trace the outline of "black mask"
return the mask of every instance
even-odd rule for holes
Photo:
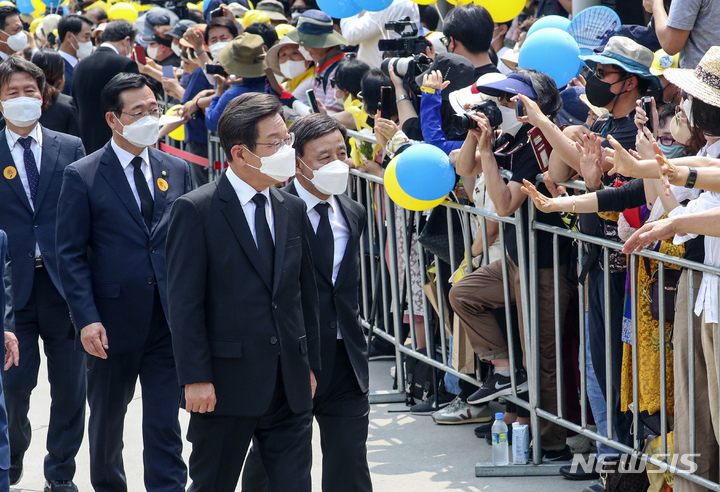
[[[593,74],[588,77],[586,85],[586,94],[589,102],[595,106],[600,107],[604,107],[610,104],[618,95],[613,93],[610,88],[612,84],[608,83],[602,81]]]

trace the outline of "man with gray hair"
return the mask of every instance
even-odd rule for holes
[[[105,122],[105,117],[100,108],[99,104],[101,91],[112,78],[119,73],[126,72],[138,73],[137,62],[128,58],[133,53],[134,41],[138,33],[137,27],[128,21],[119,19],[108,23],[102,35],[103,42],[93,54],[82,60],[75,66],[72,87],[72,94],[76,102],[79,112],[82,139],[88,154],[96,151],[104,146],[112,136],[112,132]]]

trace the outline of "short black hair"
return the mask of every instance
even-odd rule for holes
[[[108,21],[108,16],[106,12],[100,7],[91,7],[84,11],[86,17],[93,19],[94,23],[99,24]]]
[[[361,90],[361,81],[363,77],[370,69],[369,65],[362,61],[355,58],[345,58],[339,63],[334,75],[335,85],[340,89],[349,92],[356,99],[358,94]]]
[[[278,37],[277,32],[273,26],[269,24],[257,22],[255,22],[246,28],[244,32],[258,35],[263,38],[263,43],[266,47],[268,49],[274,45],[278,41]]]
[[[237,24],[233,21],[225,17],[215,17],[208,23],[204,31],[204,39],[206,44],[209,44],[209,34],[211,29],[220,27],[227,28],[232,36],[234,38],[238,36],[238,31]]]
[[[132,23],[124,19],[119,19],[108,22],[102,35],[102,42],[114,42],[121,41],[128,37],[133,41],[134,41],[139,31],[137,27]]]
[[[532,87],[537,96],[536,100],[543,113],[552,119],[554,119],[558,111],[562,108],[563,102],[554,80],[546,74],[532,69],[521,68],[517,68],[515,72],[529,79]]]
[[[40,93],[43,93],[45,84],[45,76],[42,70],[37,66],[24,58],[14,55],[0,63],[0,88],[6,85],[14,74],[23,72],[26,73],[35,79]]]
[[[363,77],[361,82],[363,102],[368,109],[370,116],[374,116],[377,111],[381,109],[381,87],[388,86],[392,89],[392,99],[390,107],[392,115],[397,114],[396,98],[394,86],[389,76],[384,74],[380,69],[375,68],[368,71]]]
[[[20,16],[20,11],[16,7],[12,6],[0,6],[0,29],[5,29],[6,25],[6,18],[14,16]]]
[[[657,107],[658,115],[658,123],[662,126],[670,119],[674,117],[678,104],[674,102],[666,103],[663,102],[661,97],[656,98],[656,103],[659,99],[659,102]]]
[[[484,7],[476,5],[466,5],[455,7],[446,15],[443,26],[443,35],[447,38],[452,38],[461,43],[470,53],[475,54],[485,53],[489,50],[491,43],[495,25],[491,15]]]
[[[431,4],[432,5],[424,5],[419,6],[420,12],[420,18],[421,22],[427,29],[431,31],[435,31],[438,27],[440,18],[439,13],[435,5]]]
[[[293,146],[298,156],[302,157],[304,154],[304,148],[307,143],[311,141],[324,136],[337,130],[341,133],[343,140],[347,137],[347,130],[340,122],[327,115],[319,113],[312,113],[296,119],[289,128],[289,132],[294,133],[295,137]]]
[[[691,118],[693,122],[693,131],[715,137],[720,136],[720,107],[709,104],[693,96],[691,110]]]
[[[218,122],[218,132],[220,143],[226,154],[227,159],[231,159],[231,150],[234,146],[242,144],[254,152],[258,135],[258,122],[262,119],[279,114],[282,118],[282,106],[277,97],[265,93],[249,92],[236,97],[227,105]]]
[[[121,72],[114,76],[105,86],[102,90],[100,100],[101,109],[102,113],[112,112],[118,115],[122,112],[124,106],[121,94],[127,90],[148,87],[152,90],[144,76],[140,74],[127,72]]]
[[[57,26],[58,34],[58,38],[61,43],[64,41],[65,37],[68,32],[77,35],[82,29],[83,22],[91,27],[93,26],[93,21],[88,17],[84,15],[72,14],[61,18]]]

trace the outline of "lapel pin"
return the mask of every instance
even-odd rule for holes
[[[162,176],[166,176],[167,175],[167,171],[166,170],[162,170],[161,173]]]
[[[17,174],[17,169],[13,166],[7,166],[4,170],[3,174],[6,179],[11,180],[15,178]]]
[[[165,179],[161,178],[160,177],[157,181],[157,185],[160,190],[164,192],[168,190],[169,187],[167,182]]]

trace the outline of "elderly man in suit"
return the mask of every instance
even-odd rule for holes
[[[322,370],[316,373],[318,385],[313,402],[313,413],[320,429],[323,458],[322,467],[322,491],[368,492],[372,490],[366,448],[369,409],[367,344],[359,323],[358,286],[360,282],[359,241],[366,222],[365,208],[344,194],[348,181],[347,149],[345,143],[346,131],[344,126],[328,115],[312,114],[296,120],[288,130],[295,135],[296,163],[296,178],[284,190],[301,198],[307,206],[307,214],[313,228],[310,244],[312,250],[319,296]],[[267,476],[258,458],[259,443],[254,443],[243,472],[243,492],[259,492],[267,490]]]
[[[22,58],[14,56],[0,64],[0,105],[7,127],[0,132],[0,159],[3,164],[3,178],[0,184],[0,226],[8,235],[13,266],[16,320],[16,331],[23,357],[21,364],[6,371],[4,378],[12,461],[10,472],[11,485],[17,483],[23,474],[23,457],[30,444],[32,430],[28,415],[31,394],[37,383],[40,361],[38,339],[42,339],[47,363],[52,399],[44,472],[47,481],[45,489],[51,491],[77,491],[72,481],[76,470],[75,457],[83,439],[85,420],[85,355],[74,350],[72,325],[58,275],[55,241],[56,211],[64,167],[86,155],[80,139],[44,128],[39,123],[45,77],[38,67]]]
[[[100,100],[101,92],[107,83],[116,75],[123,72],[138,73],[137,63],[127,57],[132,54],[138,30],[136,26],[126,20],[118,19],[108,23],[102,35],[103,42],[93,54],[82,60],[74,67],[72,85],[72,95],[76,102],[80,117],[81,133],[87,152],[91,153],[103,147],[111,137],[112,132],[105,122],[105,115],[98,104]]]
[[[314,371],[320,370],[320,347],[318,321],[318,299],[309,241],[311,230],[303,201],[272,186],[293,176],[295,165],[292,134],[288,134],[277,97],[261,93],[245,93],[229,103],[219,122],[219,138],[231,165],[221,178],[182,197],[173,205],[168,236],[168,290],[172,336],[179,381],[184,387],[185,407],[191,414],[187,439],[194,445],[189,464],[193,492],[234,492],[247,450],[253,435],[260,444],[260,457],[268,473],[270,491],[310,491],[312,399],[315,382]]]
[[[4,347],[5,351],[4,362],[4,369],[8,370],[11,366],[17,366],[19,362],[18,342],[14,332],[15,328],[13,300],[12,278],[7,234],[0,228],[0,310],[0,326],[4,334]],[[2,380],[0,378],[0,490],[8,492],[10,485],[9,471],[10,465],[10,448],[8,430],[8,424]]]
[[[88,355],[87,390],[90,409],[89,430],[91,482],[96,491],[127,491],[122,455],[124,417],[139,377],[142,389],[145,487],[147,491],[184,492],[187,473],[181,454],[182,446],[178,417],[180,394],[167,319],[165,245],[170,207],[175,200],[190,189],[189,170],[185,162],[150,147],[157,141],[159,132],[159,109],[156,99],[145,78],[138,74],[123,73],[115,76],[103,89],[100,104],[114,136],[105,147],[65,168],[58,206],[57,231],[57,255],[61,282],[73,317],[78,338]]]

